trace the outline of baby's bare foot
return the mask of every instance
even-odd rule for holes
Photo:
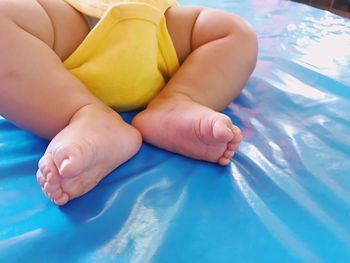
[[[151,104],[145,111],[138,114],[134,119],[132,123],[141,133],[145,141],[164,149],[196,159],[219,163],[221,165],[227,165],[241,141],[242,137],[239,128],[233,125],[229,117],[223,114],[189,100],[179,100],[163,99]]]
[[[115,168],[129,159],[138,151],[141,143],[141,138],[136,129],[122,121],[118,115],[104,110],[86,109],[82,109],[80,113],[76,114],[69,125],[58,134],[50,143],[44,155],[39,162],[39,168],[37,172],[37,179],[42,188],[43,192],[57,205],[62,205],[75,198],[84,194],[96,186],[97,183]]]

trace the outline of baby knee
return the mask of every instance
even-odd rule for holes
[[[234,14],[218,11],[217,18],[217,26],[221,28],[222,34],[229,43],[231,48],[227,48],[227,56],[231,52],[233,56],[237,56],[237,50],[241,59],[244,63],[248,72],[252,72],[256,66],[258,50],[258,42],[256,33],[250,24],[240,17]]]
[[[33,0],[22,1],[6,0],[0,0],[0,34],[4,34],[11,35],[15,34],[20,31],[24,31],[45,42],[50,46],[52,46],[54,41],[53,36],[53,28],[49,17],[46,12],[43,8],[37,1]]]
[[[244,20],[240,17],[231,13],[218,10],[205,8],[199,14],[193,28],[192,38],[193,42],[193,49],[205,43],[225,38],[232,42],[233,48],[240,48],[245,53],[249,54],[254,62],[256,59],[258,45],[257,44],[257,37],[255,32],[251,26]]]
[[[241,55],[245,57],[245,59],[249,66],[253,69],[256,65],[258,49],[258,41],[256,33],[250,24],[241,18],[235,15],[231,14],[231,20],[226,22],[229,28],[229,35],[234,43],[235,48],[239,48],[241,52]]]

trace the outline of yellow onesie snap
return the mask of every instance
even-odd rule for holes
[[[96,25],[77,49],[64,63],[65,67],[74,75],[82,81],[91,92],[105,103],[118,111],[124,111],[142,108],[163,88],[171,76],[175,73],[179,66],[176,52],[166,27],[164,13],[169,6],[176,5],[175,1],[148,0],[140,1],[106,0],[65,0],[86,15],[101,18]]]

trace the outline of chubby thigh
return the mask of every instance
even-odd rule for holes
[[[80,43],[87,33],[88,28],[83,17],[71,7],[63,1],[7,0],[0,0],[0,35],[7,36],[0,39],[0,78],[1,82],[0,89],[0,115],[19,126],[47,138],[51,138],[66,126],[75,111],[84,105],[97,100],[88,93],[81,83],[64,69],[62,62]],[[71,23],[71,26],[66,28],[65,32],[59,25],[64,18],[68,20],[64,23]],[[50,10],[57,7],[61,10],[61,18]]]
[[[73,52],[86,36],[89,30],[88,26],[83,16],[63,0],[25,0],[0,0],[0,19],[2,20],[2,24],[9,22],[13,22],[25,31],[41,40],[54,50],[61,60],[65,59]]]

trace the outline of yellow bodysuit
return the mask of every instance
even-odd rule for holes
[[[124,111],[142,108],[163,88],[171,76],[175,73],[179,66],[176,52],[167,29],[164,14],[166,9],[176,4],[176,0],[65,0],[72,6],[87,16],[101,18],[95,26],[77,49],[64,63],[65,67],[74,75],[81,80],[92,93],[105,103],[118,111]]]

